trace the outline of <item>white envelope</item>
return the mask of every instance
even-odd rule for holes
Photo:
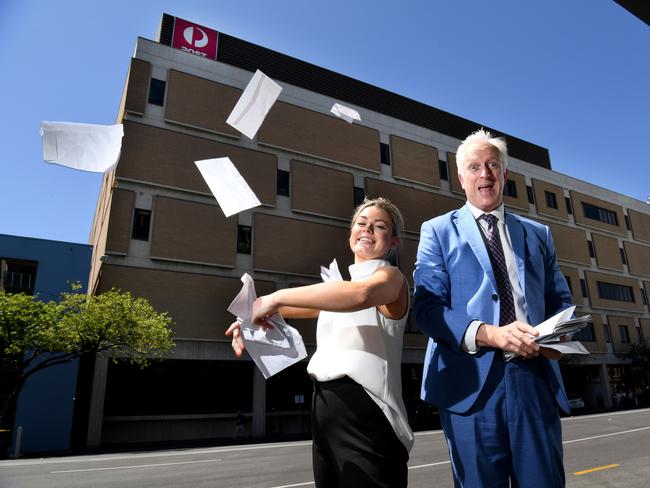
[[[195,161],[197,167],[219,204],[226,217],[245,210],[261,205],[259,200],[228,157]]]
[[[339,117],[345,120],[350,123],[353,123],[353,121],[360,121],[361,119],[359,112],[351,108],[338,103],[335,103],[331,108],[330,112]]]
[[[258,69],[253,76],[233,109],[226,122],[249,138],[253,139],[270,109],[277,99],[282,89],[281,86],[276,83]]]
[[[123,124],[111,125],[101,125],[60,122],[52,122],[42,121],[40,129],[43,146],[43,158],[45,162],[58,164],[75,169],[93,172],[104,172],[117,164],[121,150],[123,131]]]
[[[540,344],[540,347],[548,348],[556,350],[563,354],[589,354],[589,351],[583,346],[581,342],[577,341],[571,341],[569,342],[560,342],[548,343]]]

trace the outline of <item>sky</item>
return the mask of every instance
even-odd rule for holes
[[[547,148],[554,170],[645,202],[650,195],[650,159],[647,142],[650,138],[650,27],[611,0],[417,0],[272,0],[127,0],[0,0],[0,100],[5,116],[0,118],[0,233],[82,243],[88,243],[102,176],[44,163],[39,127],[42,120],[114,125],[129,64],[138,35],[155,41],[162,13],[174,15],[380,87]]]

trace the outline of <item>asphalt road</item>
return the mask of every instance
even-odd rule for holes
[[[279,488],[312,487],[310,442],[292,442],[150,452],[0,461],[0,488],[7,488],[149,488],[186,487],[195,488],[214,487]],[[562,419],[567,487],[627,487],[650,487],[650,408]],[[441,430],[416,433],[416,440],[409,464],[409,486],[413,488],[453,487],[448,456]]]

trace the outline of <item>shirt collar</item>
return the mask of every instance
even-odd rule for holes
[[[473,205],[467,200],[466,204],[470,210],[476,221],[485,213],[489,213],[497,217],[500,222],[505,223],[504,210],[504,205],[502,204],[491,212],[484,212],[483,210],[479,209]]]

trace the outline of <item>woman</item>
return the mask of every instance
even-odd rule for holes
[[[279,290],[256,300],[253,311],[253,323],[267,327],[266,318],[279,311],[285,318],[318,318],[317,333],[317,349],[306,370],[315,381],[312,407],[313,465],[316,486],[321,488],[354,487],[405,487],[407,483],[407,460],[413,439],[401,393],[401,356],[404,327],[408,316],[409,300],[408,283],[399,270],[384,259],[397,250],[402,219],[398,209],[385,198],[366,200],[356,210],[352,219],[349,243],[355,259],[349,270],[353,281],[329,281],[313,285]],[[242,354],[244,347],[237,323],[233,323],[226,333],[233,336],[232,346],[237,356]]]

